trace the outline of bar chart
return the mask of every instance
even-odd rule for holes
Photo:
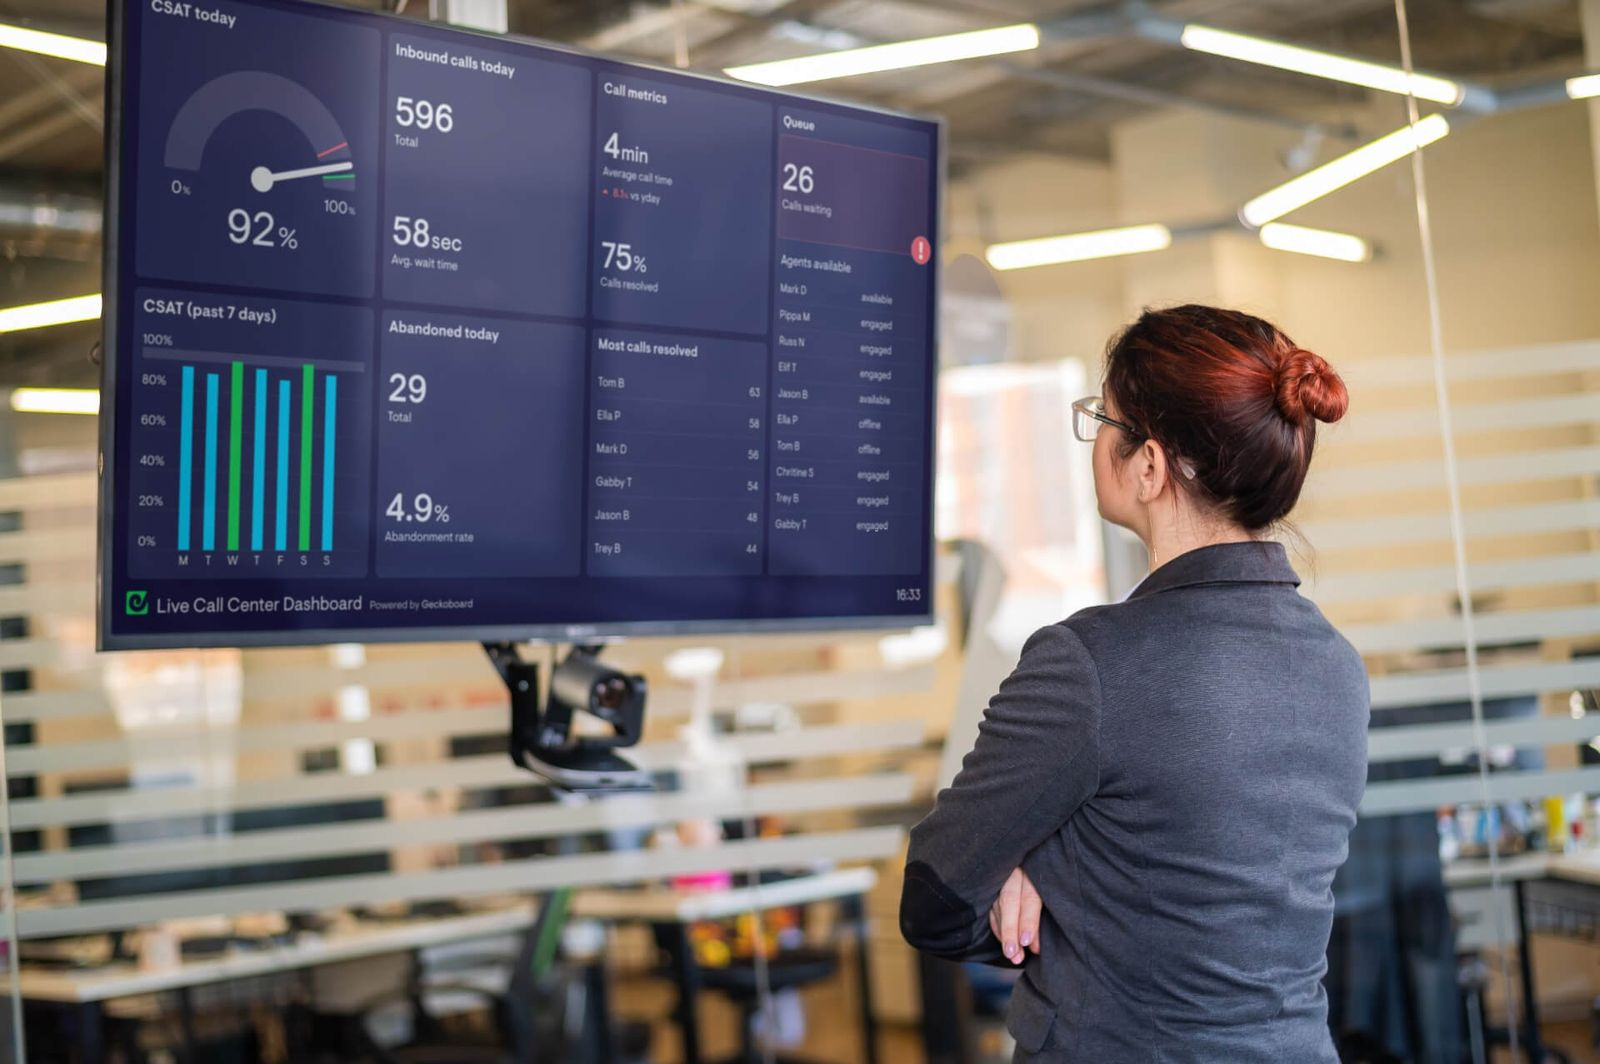
[[[129,499],[134,535],[130,547],[130,572],[144,577],[271,578],[362,575],[366,570],[370,505],[368,479],[369,426],[363,392],[367,379],[367,362],[315,354],[255,353],[266,347],[257,336],[250,353],[179,347],[179,340],[215,338],[151,332],[144,335],[130,436],[134,472]]]

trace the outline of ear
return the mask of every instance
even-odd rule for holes
[[[1138,454],[1138,498],[1141,503],[1152,503],[1162,495],[1169,481],[1169,471],[1164,448],[1153,440],[1147,439],[1143,443]]]

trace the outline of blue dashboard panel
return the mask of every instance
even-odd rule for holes
[[[936,122],[387,16],[290,0],[145,0],[116,10],[112,54],[99,637],[105,649],[421,639],[585,639],[632,633],[907,625],[930,616],[941,126]]]

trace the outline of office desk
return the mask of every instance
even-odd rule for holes
[[[1510,856],[1498,860],[1498,880],[1512,885],[1518,934],[1518,958],[1522,988],[1521,997],[1525,1028],[1524,1043],[1529,1060],[1537,1062],[1545,1058],[1531,955],[1530,909],[1539,908],[1568,915],[1592,937],[1600,939],[1600,851],[1587,851],[1571,855],[1532,853]],[[1446,885],[1453,888],[1486,887],[1493,885],[1487,859],[1464,860],[1446,864],[1444,875]]]
[[[808,875],[757,886],[699,890],[681,890],[652,887],[620,890],[585,890],[574,897],[571,914],[616,923],[628,922],[658,925],[674,938],[675,976],[679,997],[676,1013],[686,1064],[700,1064],[700,1036],[695,1008],[700,988],[699,974],[686,926],[696,921],[731,917],[747,911],[760,911],[827,900],[850,898],[859,900],[875,886],[878,877],[874,869],[863,867]],[[872,1008],[867,923],[863,903],[855,923],[862,1028],[867,1064],[877,1064],[876,1029]]]
[[[529,903],[486,912],[393,921],[366,921],[331,934],[301,935],[293,942],[184,962],[169,968],[146,971],[128,962],[75,970],[22,966],[15,985],[22,998],[73,1007],[78,1010],[80,1059],[93,1063],[104,1058],[105,1004],[112,1000],[176,990],[186,1018],[190,1007],[189,991],[198,986],[283,973],[368,957],[412,952],[432,946],[522,932],[533,923],[537,910]],[[685,926],[695,921],[826,900],[864,896],[877,882],[877,874],[868,867],[803,876],[766,885],[696,892],[657,888],[580,890],[575,894],[569,914],[612,922],[644,922],[669,926],[683,936],[681,956],[690,961],[676,972],[682,1005],[680,1019],[687,1062],[698,1062],[699,1037],[692,1006],[699,993]],[[875,1028],[871,1013],[865,918],[857,921],[863,1028],[868,1035],[868,1064],[875,1062]],[[0,976],[0,988],[10,990],[12,981]],[[184,1023],[186,1039],[193,1044],[188,1022]]]
[[[411,952],[431,946],[519,932],[532,924],[536,910],[527,904],[496,911],[390,922],[365,922],[349,929],[325,935],[303,935],[287,944],[234,952],[222,957],[186,961],[169,968],[145,971],[132,964],[114,964],[75,971],[22,965],[15,986],[22,998],[77,1007],[79,1015],[79,1051],[86,1062],[104,1059],[105,1002],[115,999],[176,990],[186,1014],[189,1008],[188,991],[198,986],[301,970],[338,962],[388,954]],[[0,977],[0,987],[9,990],[12,981]],[[186,1026],[186,1040],[192,1041]]]

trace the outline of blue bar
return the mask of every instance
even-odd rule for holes
[[[255,376],[254,460],[253,477],[251,550],[258,552],[263,549],[265,456],[266,396],[268,388],[267,370],[257,368]]]
[[[333,517],[335,465],[336,377],[330,374],[326,377],[323,470],[322,549],[327,552],[333,550]]]
[[[209,552],[215,549],[216,471],[218,400],[219,379],[217,374],[206,374],[207,385],[204,466],[202,549]]]
[[[290,405],[291,385],[287,379],[279,381],[278,412],[276,508],[275,513],[275,550],[286,551],[287,537]]]
[[[185,365],[182,369],[182,396],[179,471],[179,487],[177,549],[182,552],[190,550],[191,525],[192,521],[191,502],[194,367]]]

